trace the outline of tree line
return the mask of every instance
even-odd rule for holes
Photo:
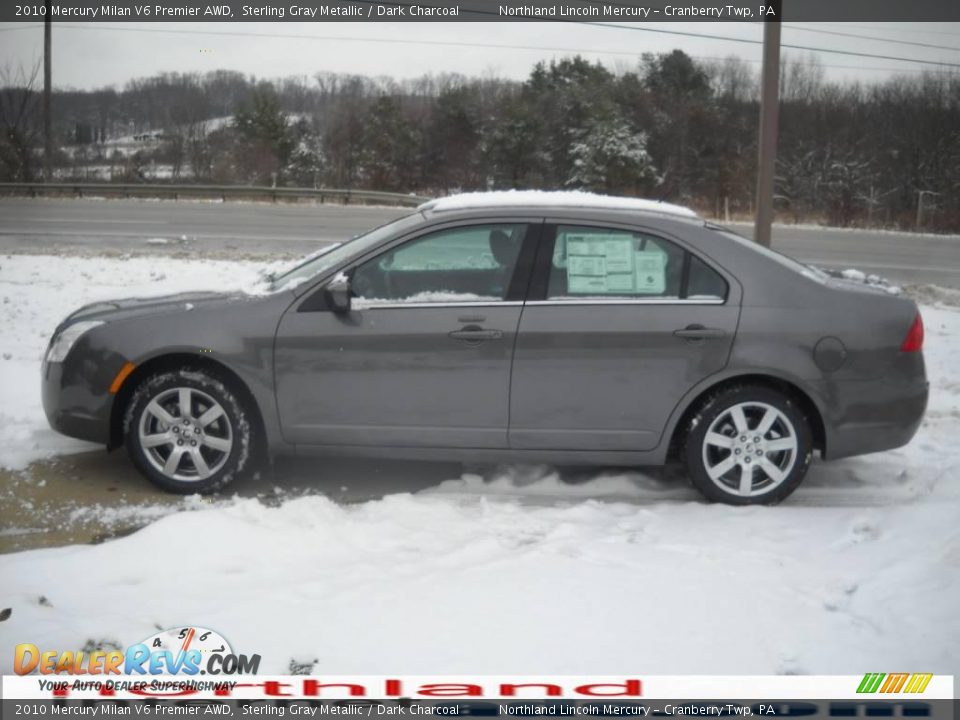
[[[122,89],[54,92],[57,177],[134,181],[161,178],[177,181],[371,189],[433,195],[457,191],[514,188],[574,188],[666,199],[696,207],[710,216],[752,215],[759,106],[757,73],[741,59],[701,62],[677,50],[665,55],[645,55],[634,67],[613,69],[577,56],[536,65],[524,81],[440,74],[404,81],[320,72],[313,76],[263,80],[229,71],[194,74],[167,73],[128,82]],[[866,226],[914,227],[922,196],[925,229],[960,230],[960,76],[941,72],[895,77],[874,84],[830,82],[814,58],[785,59],[781,74],[781,112],[776,184],[776,208],[780,220]],[[35,71],[0,72],[0,180],[30,181],[40,174],[42,120]]]

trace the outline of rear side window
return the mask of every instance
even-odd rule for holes
[[[547,299],[628,298],[723,300],[726,296],[726,283],[720,275],[702,261],[675,244],[658,237],[616,229],[575,226],[557,226],[547,291]]]
[[[691,300],[704,299],[725,299],[727,291],[727,283],[721,276],[698,257],[691,254],[686,298]]]

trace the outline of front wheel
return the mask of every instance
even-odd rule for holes
[[[735,386],[719,392],[710,398],[694,416],[687,433],[684,459],[691,482],[708,499],[733,505],[770,504],[783,500],[797,488],[806,474],[812,456],[813,442],[809,422],[800,408],[790,397],[773,389],[757,386]]]
[[[251,424],[243,404],[234,392],[219,379],[203,371],[184,369],[156,374],[148,378],[137,388],[129,403],[124,423],[125,441],[131,458],[140,471],[155,484],[166,490],[185,494],[214,492],[232,482],[248,463],[251,444]]]

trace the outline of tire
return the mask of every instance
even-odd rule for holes
[[[248,467],[254,438],[249,413],[236,393],[225,383],[207,371],[184,368],[176,371],[163,372],[146,378],[136,389],[129,402],[124,420],[125,444],[134,463],[149,480],[166,491],[184,494],[216,492],[232,482]],[[188,404],[189,410],[184,413],[183,402]]]
[[[806,474],[812,457],[813,441],[809,420],[795,401],[785,394],[763,386],[739,385],[722,390],[708,398],[691,420],[687,430],[683,456],[688,476],[695,487],[709,500],[733,505],[774,504],[786,498],[800,485]]]

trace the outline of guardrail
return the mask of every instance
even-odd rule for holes
[[[225,201],[231,198],[265,198],[274,202],[284,199],[314,199],[322,203],[327,202],[374,204],[386,204],[402,206],[417,206],[430,198],[408,194],[362,190],[301,188],[254,186],[146,184],[130,183],[22,183],[0,182],[0,193],[28,195],[34,197],[39,195],[108,196],[141,197],[203,198],[218,197]]]

